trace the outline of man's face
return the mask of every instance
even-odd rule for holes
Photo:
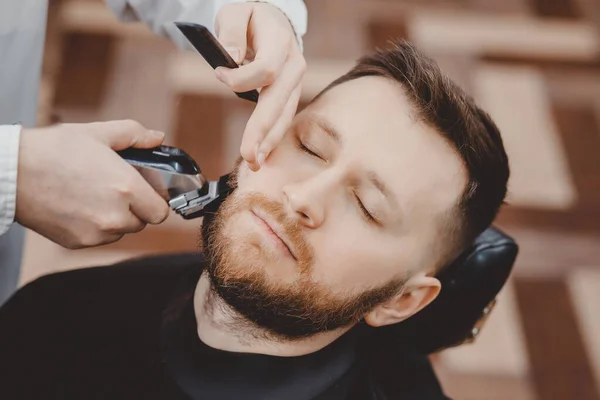
[[[456,204],[466,183],[466,175],[460,158],[440,134],[413,119],[409,105],[399,85],[382,77],[363,77],[334,87],[296,116],[290,131],[257,172],[252,172],[244,162],[239,166],[237,190],[222,205],[213,227],[210,250],[216,259],[211,272],[217,291],[240,312],[274,333],[290,338],[305,336],[355,323],[374,307],[396,295],[413,271],[431,268],[436,261],[435,246],[442,216]]]

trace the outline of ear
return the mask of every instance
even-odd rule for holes
[[[379,305],[364,317],[366,323],[374,327],[378,327],[397,323],[407,319],[420,311],[434,300],[438,295],[441,288],[441,284],[437,278],[428,276],[424,273],[411,277],[405,286],[403,291],[386,302]]]

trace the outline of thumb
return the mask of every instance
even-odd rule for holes
[[[241,64],[246,57],[247,45],[247,32],[248,26],[252,12],[252,6],[249,4],[230,4],[224,6],[217,15],[215,28],[218,40],[237,64]]]
[[[149,130],[139,123],[131,120],[124,120],[122,121],[111,121],[99,123],[94,131],[99,140],[105,143],[116,151],[122,150],[130,147],[141,148],[150,148],[159,146],[163,141],[165,135],[161,131]]]

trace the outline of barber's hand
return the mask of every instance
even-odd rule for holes
[[[239,65],[246,59],[252,61],[236,69],[217,68],[217,77],[235,91],[240,92],[261,88],[258,104],[248,122],[242,139],[241,154],[252,170],[258,170],[260,165],[282,138],[287,130],[296,112],[300,96],[301,79],[307,67],[292,27],[285,14],[273,5],[255,2],[227,4],[220,9],[215,22],[215,29],[219,40]]]
[[[152,131],[133,121],[113,121],[84,124],[65,124],[36,129],[24,129],[21,133],[19,156],[16,210],[16,221],[65,247],[73,249],[110,243],[119,240],[124,234],[141,231],[148,223],[157,224],[168,218],[169,206],[153,189],[134,168],[121,158],[114,150],[121,150],[129,147],[150,148],[161,144],[165,135],[160,132]]]

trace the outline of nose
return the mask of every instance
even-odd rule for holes
[[[319,176],[285,185],[283,188],[283,197],[285,205],[304,226],[314,229],[322,225],[326,217],[327,204],[330,202],[334,188],[339,186],[332,175],[328,177],[326,173],[321,173]]]

